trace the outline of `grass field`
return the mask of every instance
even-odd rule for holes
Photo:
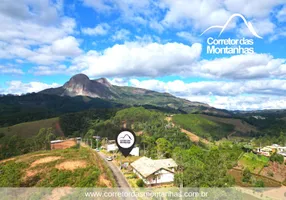
[[[205,118],[218,123],[222,123],[229,124],[234,126],[234,130],[238,133],[245,135],[247,135],[249,132],[254,131],[254,132],[257,131],[255,127],[245,122],[240,119],[228,118],[224,118],[215,116],[203,115],[199,115]]]
[[[81,147],[80,149],[76,148],[72,148],[63,150],[41,151],[16,157],[6,160],[0,162],[0,187],[44,187],[63,187],[67,186],[72,187],[111,187],[115,186],[115,181],[111,173],[103,161],[89,148]]]
[[[264,156],[258,155],[251,153],[246,153],[240,158],[239,162],[238,160],[239,165],[244,166],[242,167],[247,168],[253,173],[258,173],[268,164],[269,160],[269,158]]]
[[[173,116],[173,121],[176,125],[180,125],[182,129],[183,128],[194,133],[195,134],[201,137],[207,138],[209,139],[210,137],[216,140],[226,137],[234,130],[234,126],[230,124],[227,124],[219,122],[215,122],[208,119],[200,115],[196,114],[181,114]]]
[[[7,127],[4,128],[0,128],[0,133],[4,133],[7,136],[17,135],[25,137],[29,137],[33,136],[37,134],[41,128],[48,128],[52,127],[53,128],[56,135],[59,136],[64,136],[59,124],[59,119],[57,118],[52,118],[48,119],[42,120],[37,121],[29,122],[22,123]]]

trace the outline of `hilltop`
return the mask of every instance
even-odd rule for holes
[[[115,181],[113,178],[111,173],[103,161],[91,149],[83,147],[77,148],[74,147],[69,149],[46,151],[40,151],[27,154],[0,161],[0,187],[67,187],[65,186],[74,187],[111,187],[115,186]]]

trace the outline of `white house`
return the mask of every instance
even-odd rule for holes
[[[133,172],[140,178],[143,180],[146,185],[155,185],[159,184],[172,183],[174,180],[175,171],[177,167],[177,165],[173,159],[167,159],[153,160],[149,158],[145,157],[141,157],[141,158],[130,164],[133,169]]]
[[[109,152],[118,150],[118,146],[115,144],[107,144],[106,146],[106,150]]]
[[[139,156],[139,147],[135,147],[131,150],[130,155],[135,156]]]

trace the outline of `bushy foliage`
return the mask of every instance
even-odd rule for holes
[[[283,164],[284,162],[284,157],[282,155],[275,153],[273,153],[270,157],[270,161],[275,162],[279,162],[277,163]]]
[[[144,187],[144,183],[142,179],[139,179],[136,181],[136,185],[139,187]]]

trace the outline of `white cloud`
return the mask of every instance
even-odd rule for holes
[[[129,39],[129,35],[131,34],[130,31],[129,31],[125,29],[121,29],[121,30],[116,31],[114,35],[113,34],[112,39],[116,41],[117,40],[125,40],[125,41]]]
[[[258,35],[262,37],[266,35],[274,34],[275,33],[276,25],[268,19],[266,17],[265,19],[261,19],[253,21],[250,21],[252,24],[254,28]],[[254,37],[252,33],[249,30],[247,26],[246,27],[244,23],[240,26],[239,32],[241,35],[249,37]]]
[[[138,87],[161,92],[167,92],[180,97],[188,99],[191,101],[197,101],[206,103],[217,108],[220,108],[232,110],[267,109],[282,108],[286,108],[286,98],[284,97],[286,92],[286,80],[270,80],[248,81],[231,82],[219,81],[208,81],[185,83],[180,80],[165,82],[153,79],[140,81],[136,79],[131,79],[129,82],[131,86]]]
[[[81,51],[75,38],[69,35],[75,33],[76,24],[74,19],[62,16],[63,8],[63,0],[57,0],[53,1],[47,0],[22,0],[17,2],[17,4],[13,1],[0,1],[0,17],[1,21],[0,40],[0,58],[11,59],[26,61],[39,64],[51,64],[56,62],[65,60],[67,56],[71,56],[78,55]]]
[[[191,43],[200,42],[201,40],[201,39],[193,34],[190,34],[192,33],[181,31],[183,32],[179,32],[176,34],[177,36],[182,38],[190,42]]]
[[[277,18],[279,22],[286,22],[286,5],[284,5],[281,10],[279,10],[276,16],[276,18]]]
[[[11,81],[7,83],[8,87],[3,89],[3,94],[23,94],[35,92],[39,92],[40,91],[48,88],[59,87],[59,84],[56,83],[48,84],[40,82],[34,82],[24,83],[20,81]]]
[[[66,66],[64,65],[59,65],[50,67],[46,66],[41,66],[33,67],[29,72],[34,74],[35,75],[46,75],[63,74],[69,74],[69,73]]]
[[[52,43],[51,48],[52,53],[57,54],[55,55],[70,56],[75,56],[81,54],[82,51],[81,50],[79,47],[79,43],[74,37],[70,36],[63,38],[55,41]]]
[[[151,43],[143,43],[133,42],[114,46],[106,49],[102,52],[99,52],[92,50],[81,56],[75,58],[73,62],[74,68],[78,68],[78,70],[83,70],[83,72],[90,76],[115,76],[119,77],[126,76],[147,76],[152,77],[173,74],[189,70],[189,66],[196,62],[199,58],[201,53],[201,44],[196,43],[191,46],[178,43],[169,43],[165,44]]]
[[[112,85],[123,86],[129,86],[129,80],[122,78],[115,78],[111,79],[108,79],[108,80]]]
[[[217,78],[240,79],[246,79],[269,78],[286,78],[286,70],[285,59],[274,59],[271,55],[265,54],[247,54],[245,55],[237,55],[227,58],[219,58],[212,60],[204,60],[200,61],[199,66],[197,66],[195,71],[191,72],[204,77],[213,78]]]
[[[108,24],[104,23],[100,24],[99,23],[96,27],[92,28],[83,28],[82,31],[84,34],[89,35],[97,36],[98,35],[105,35],[107,34],[109,29],[110,29],[110,26]]]
[[[24,73],[22,70],[22,69],[17,68],[9,66],[6,66],[0,65],[0,73],[3,74],[12,74],[23,75]]]

